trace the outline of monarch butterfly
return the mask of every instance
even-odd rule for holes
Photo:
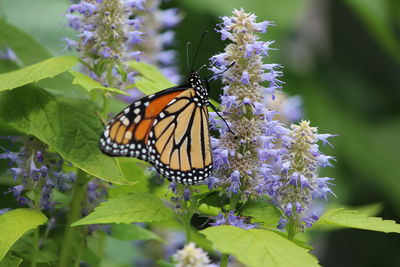
[[[135,157],[146,161],[154,165],[158,172],[170,180],[185,184],[194,184],[199,183],[208,178],[212,171],[212,158],[209,135],[207,106],[209,105],[208,93],[196,71],[192,71],[189,76],[189,81],[187,85],[173,87],[145,97],[135,102],[126,108],[110,121],[106,127],[100,140],[100,149],[106,154],[112,156],[122,156]]]
[[[157,171],[169,180],[188,185],[200,183],[209,177],[213,169],[208,122],[208,113],[207,106],[211,106],[227,125],[228,129],[232,132],[229,126],[208,99],[208,80],[205,80],[207,86],[204,87],[198,73],[192,70],[188,78],[187,84],[166,89],[157,93],[144,97],[128,106],[107,124],[100,139],[100,149],[106,154],[112,156],[120,156],[135,157],[146,161],[154,165]],[[231,67],[230,66],[225,70],[221,74]]]

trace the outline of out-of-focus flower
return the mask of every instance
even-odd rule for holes
[[[197,248],[194,243],[190,242],[192,243],[187,244],[183,249],[177,251],[173,256],[176,262],[176,266],[179,267],[210,267],[215,265],[210,265],[210,260],[206,252],[204,252],[201,248]]]
[[[0,155],[0,159],[8,159],[11,165],[9,170],[13,177],[15,183],[19,184],[12,187],[5,193],[12,193],[20,205],[34,205],[43,210],[52,210],[56,202],[51,198],[54,188],[64,192],[66,188],[70,188],[70,184],[75,180],[71,179],[63,179],[69,176],[62,172],[63,159],[56,153],[46,152],[44,144],[34,137],[19,137],[21,138],[10,137],[11,140],[21,143],[20,150],[16,152],[6,150]],[[34,203],[33,199],[29,199],[24,193],[30,190],[38,191],[40,196],[39,203]]]
[[[22,61],[21,61],[13,50],[9,47],[4,47],[2,50],[0,47],[0,61],[1,59],[5,60],[9,60],[15,63],[20,66],[24,66],[23,65]]]
[[[135,10],[132,12],[136,15],[136,19],[140,21],[140,29],[143,33],[143,41],[138,45],[137,49],[142,52],[143,60],[146,62],[154,65],[160,67],[160,69],[169,80],[174,83],[179,83],[180,77],[177,72],[177,67],[173,64],[176,64],[176,51],[167,48],[174,44],[175,32],[171,29],[174,27],[181,21],[182,16],[178,9],[174,8],[163,10],[160,9],[162,2],[161,0],[153,0],[144,2],[142,10]]]
[[[75,48],[80,54],[80,58],[85,62],[84,67],[84,71],[92,77],[100,82],[105,86],[109,86],[124,89],[127,82],[127,78],[133,72],[127,68],[126,60],[138,60],[140,55],[140,51],[135,50],[135,46],[141,42],[143,37],[143,32],[138,30],[140,27],[140,21],[131,18],[133,9],[143,9],[143,1],[139,0],[119,0],[107,1],[87,0],[71,4],[67,15],[68,25],[79,33],[80,38],[78,42],[69,39],[65,39],[69,49]]]
[[[276,119],[286,124],[290,124],[290,123],[299,121],[303,117],[302,102],[301,96],[297,95],[293,96],[287,96],[281,93],[276,93],[276,99],[268,98],[267,101],[267,105],[269,109],[278,111],[276,115]]]

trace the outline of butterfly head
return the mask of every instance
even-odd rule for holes
[[[189,76],[189,81],[190,87],[194,88],[196,92],[197,95],[199,96],[203,103],[208,104],[208,93],[207,89],[203,86],[203,84],[199,75],[196,71],[192,71]]]

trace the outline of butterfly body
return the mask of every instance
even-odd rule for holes
[[[194,184],[199,183],[208,178],[212,171],[212,160],[209,135],[207,106],[209,105],[208,90],[203,86],[199,76],[196,72],[191,72],[187,85],[173,87],[145,97],[135,102],[126,108],[110,121],[106,127],[100,140],[100,149],[106,154],[112,156],[121,156],[134,157],[144,160],[153,164],[159,173],[171,181],[175,181],[184,184]]]

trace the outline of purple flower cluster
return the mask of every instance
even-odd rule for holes
[[[21,62],[17,55],[15,53],[12,49],[8,47],[4,47],[3,49],[0,49],[0,59],[13,61],[14,62],[18,64],[21,64]]]
[[[7,193],[12,193],[20,205],[36,206],[43,210],[52,210],[56,204],[52,197],[53,190],[56,189],[63,192],[70,189],[71,185],[75,180],[75,173],[62,173],[62,169],[64,162],[62,158],[57,153],[49,153],[44,150],[44,145],[38,140],[32,137],[24,138],[6,137],[14,141],[18,141],[24,144],[17,153],[6,149],[0,155],[0,159],[8,159],[10,166],[10,171],[13,177],[14,183],[18,183],[18,185],[11,187]],[[30,190],[35,191],[40,196],[39,203],[34,203],[34,199],[28,197],[24,193]]]
[[[232,17],[222,17],[223,22],[217,30],[221,35],[222,40],[228,39],[232,41],[226,47],[224,52],[216,55],[210,59],[212,66],[211,70],[215,73],[219,73],[235,62],[231,68],[223,74],[222,80],[225,85],[223,89],[224,93],[221,97],[222,114],[228,122],[235,135],[231,134],[224,123],[213,113],[210,117],[212,127],[219,131],[220,137],[211,139],[213,151],[216,184],[223,187],[229,195],[241,193],[244,198],[258,195],[266,180],[271,178],[279,167],[279,161],[286,150],[284,145],[288,142],[286,137],[289,131],[278,121],[274,119],[276,111],[268,109],[267,101],[274,98],[275,92],[280,90],[282,82],[278,79],[282,76],[281,67],[277,64],[264,64],[263,60],[268,54],[272,42],[264,42],[259,40],[258,33],[265,33],[271,22],[265,21],[257,24],[255,15],[246,13],[242,10],[235,10]]]
[[[330,143],[326,140],[334,135],[316,133],[316,128],[310,127],[308,122],[303,121],[298,125],[286,126],[290,121],[299,119],[301,114],[299,98],[282,98],[281,66],[277,64],[266,64],[262,61],[268,55],[272,42],[259,41],[258,33],[265,33],[271,23],[267,21],[256,23],[256,16],[240,10],[233,10],[233,17],[222,17],[223,23],[219,25],[217,31],[221,33],[221,40],[232,40],[226,47],[224,52],[213,56],[210,60],[212,65],[211,70],[217,74],[231,66],[222,76],[222,82],[225,84],[221,98],[221,112],[235,135],[228,131],[227,126],[213,113],[210,117],[211,128],[219,132],[219,138],[211,138],[215,173],[209,181],[209,188],[222,187],[231,199],[240,195],[242,199],[263,197],[267,195],[283,214],[278,227],[283,229],[289,220],[294,220],[299,228],[308,227],[319,218],[310,209],[312,202],[319,198],[326,198],[332,192],[329,187],[331,178],[318,178],[316,173],[319,167],[331,166],[332,157],[324,155],[318,149],[317,141],[321,140],[325,145]],[[243,227],[240,220],[236,220],[233,211],[236,207],[231,207],[231,213],[227,215],[218,215],[215,225],[229,224]]]
[[[169,187],[174,194],[174,196],[170,198],[172,202],[175,203],[175,207],[177,210],[183,207],[184,206],[186,206],[186,202],[190,201],[191,199],[193,188],[181,185],[175,182],[170,182],[168,187]]]
[[[138,46],[138,50],[142,51],[143,59],[146,62],[160,67],[160,69],[169,80],[174,83],[179,83],[180,79],[177,69],[175,59],[176,61],[176,51],[167,48],[174,44],[175,36],[175,32],[171,30],[181,21],[182,17],[178,9],[174,8],[163,10],[160,9],[162,2],[161,0],[154,0],[152,1],[146,1],[143,6],[143,10],[134,10],[133,12],[141,23],[141,27],[140,29],[143,33],[143,41]]]
[[[335,195],[329,187],[333,178],[323,177],[318,177],[317,172],[318,168],[332,166],[331,162],[335,158],[325,155],[319,151],[318,141],[322,141],[323,145],[327,144],[331,145],[327,139],[334,136],[330,134],[317,134],[317,129],[310,126],[308,121],[301,121],[299,125],[292,124],[290,136],[291,140],[287,153],[282,159],[282,164],[281,175],[276,179],[266,184],[265,188],[269,193],[273,201],[283,212],[278,228],[284,228],[290,219],[297,221],[300,228],[309,227],[318,219],[318,215],[314,213],[311,206],[313,202],[318,199],[328,199],[329,194]]]
[[[142,53],[134,49],[142,40],[143,34],[140,30],[140,21],[136,19],[131,18],[133,9],[144,10],[144,0],[117,0],[113,1],[91,0],[87,0],[71,4],[66,18],[70,27],[79,32],[79,42],[69,39],[65,39],[68,48],[74,48],[80,53],[80,57],[85,63],[85,71],[93,78],[99,81],[105,86],[109,86],[121,88],[126,82],[133,83],[128,78],[134,75],[129,71],[125,62],[134,59],[138,60]]]
[[[215,217],[215,222],[210,225],[216,226],[225,225],[229,225],[239,227],[245,229],[252,229],[257,227],[257,225],[255,224],[249,223],[245,217],[235,215],[233,211],[232,211],[228,214],[221,214],[223,213],[217,214],[219,215]]]
[[[109,185],[103,181],[97,178],[93,178],[87,183],[86,194],[86,200],[83,204],[82,216],[86,216],[93,211],[96,207],[100,205],[100,203],[106,201],[108,196],[108,191]],[[88,226],[88,234],[92,234],[96,231],[101,231],[110,235],[111,231],[111,226],[107,224],[93,224]]]

